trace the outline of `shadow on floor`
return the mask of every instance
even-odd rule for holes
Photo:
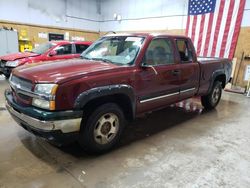
[[[195,98],[193,99],[189,99],[175,104],[163,109],[154,112],[149,114],[142,118],[137,119],[133,122],[128,124],[124,131],[120,144],[116,147],[119,148],[128,145],[131,143],[141,140],[163,131],[179,125],[180,124],[196,117],[204,113],[206,113],[200,103],[199,98]],[[79,158],[79,157],[88,156],[82,148],[76,143],[75,143],[68,146],[60,147],[60,150],[73,156]],[[37,138],[33,136],[32,138],[28,139],[21,140],[27,149],[28,149],[38,157],[41,158],[41,154],[37,148]],[[45,140],[40,142],[46,142]],[[213,112],[217,110],[211,111]]]

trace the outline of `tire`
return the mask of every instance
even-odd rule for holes
[[[214,109],[218,104],[221,98],[222,91],[222,87],[221,82],[217,81],[214,82],[211,92],[208,95],[204,96],[201,97],[201,102],[205,109],[208,110]]]
[[[87,118],[83,118],[81,125],[80,136],[78,141],[80,145],[90,153],[103,153],[113,148],[119,141],[123,130],[125,126],[125,119],[124,114],[120,107],[114,103],[107,103],[100,106],[93,111]]]

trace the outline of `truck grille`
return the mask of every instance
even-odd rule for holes
[[[26,90],[31,91],[32,87],[32,82],[22,78],[12,75],[10,79],[10,80],[14,85],[20,87],[18,88]]]
[[[32,89],[32,82],[22,78],[12,75],[10,78],[10,83],[12,90],[15,94],[15,96],[16,96],[20,99],[27,104],[28,103],[30,102],[31,98],[31,97],[18,92],[18,90],[20,90],[31,91]]]

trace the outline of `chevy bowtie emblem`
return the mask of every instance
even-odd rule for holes
[[[21,88],[20,84],[17,84],[15,85],[17,89],[20,89]]]
[[[20,89],[21,87],[21,85],[17,83],[12,83],[14,82],[10,81],[11,85],[16,89]]]

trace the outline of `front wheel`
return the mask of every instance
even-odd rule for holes
[[[84,117],[82,122],[79,141],[80,145],[89,151],[93,153],[102,153],[107,151],[113,148],[115,144],[117,144],[121,136],[121,134],[125,125],[125,120],[123,112],[119,106],[114,103],[107,103],[102,105],[97,108],[86,118],[86,122],[84,122]]]
[[[201,97],[201,101],[203,106],[204,106],[205,109],[210,110],[216,107],[218,104],[221,98],[222,91],[222,87],[221,82],[217,81],[216,81],[213,86],[212,90],[211,91],[208,95],[204,96]]]

